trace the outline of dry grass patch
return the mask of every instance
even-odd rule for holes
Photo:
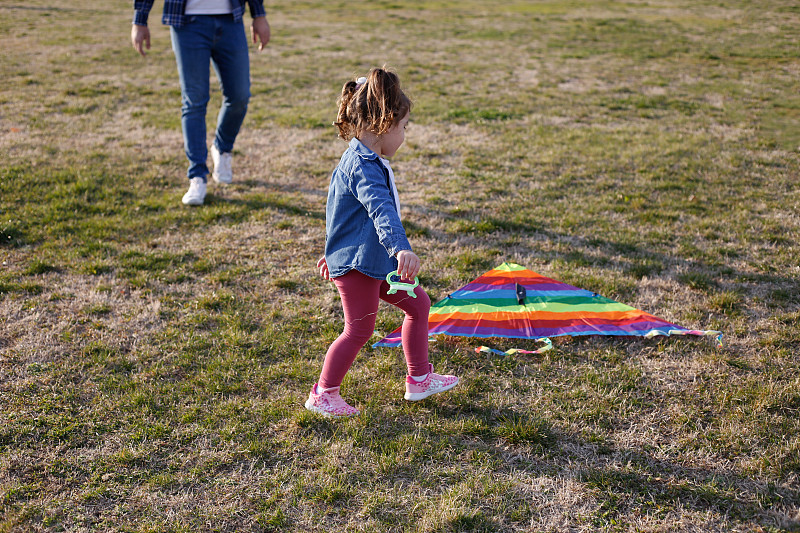
[[[0,531],[796,531],[800,525],[800,428],[798,238],[797,34],[799,12],[793,3],[601,2],[368,2],[354,12],[351,5],[310,0],[268,6],[274,41],[252,60],[253,100],[236,148],[232,186],[211,185],[207,206],[190,210],[178,203],[185,186],[177,78],[167,32],[152,13],[153,48],[143,61],[128,45],[130,6],[48,5],[38,1],[0,6],[0,33],[6,53],[0,104],[0,310]],[[425,263],[421,281],[436,300],[504,261],[517,262],[548,276],[601,293],[685,326],[725,331],[725,348],[697,339],[556,338],[556,349],[540,356],[499,357],[475,354],[472,339],[441,339],[430,346],[435,365],[464,379],[449,395],[412,404],[402,400],[404,366],[399,351],[365,349],[344,382],[344,396],[363,410],[358,419],[322,420],[301,408],[328,346],[342,328],[338,295],[314,270],[324,244],[324,211],[328,178],[344,147],[332,128],[335,97],[346,79],[383,63],[396,68],[416,103],[407,141],[395,160],[406,229]],[[386,334],[400,324],[399,312],[385,308],[375,329]]]

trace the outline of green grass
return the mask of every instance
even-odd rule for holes
[[[190,210],[179,203],[185,187],[177,76],[158,2],[150,18],[154,45],[144,60],[128,44],[130,5],[98,5],[81,0],[60,7],[39,1],[0,5],[0,37],[5,48],[0,93],[0,378],[0,531],[800,531],[800,364],[800,252],[797,70],[800,11],[793,2],[435,1],[328,2],[305,0],[267,6],[274,36],[266,52],[252,55],[252,101],[235,153],[235,182],[226,188],[211,184],[205,207]],[[341,390],[363,413],[353,420],[322,420],[301,406],[343,321],[337,292],[317,276],[315,264],[323,248],[327,181],[344,147],[331,126],[342,82],[384,63],[396,69],[415,103],[406,143],[394,160],[408,233],[423,262],[422,283],[436,301],[504,260],[622,301],[684,326],[725,332],[723,349],[704,339],[555,338],[553,351],[536,356],[475,354],[476,345],[537,349],[537,343],[445,338],[430,345],[435,368],[460,375],[463,382],[449,393],[414,404],[402,400],[404,364],[398,350],[364,348]],[[383,306],[375,330],[385,334],[400,325],[400,312]],[[213,82],[208,125],[213,128],[220,95]]]

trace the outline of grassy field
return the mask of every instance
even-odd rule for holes
[[[235,154],[232,186],[210,185],[206,206],[189,209],[179,203],[186,187],[177,77],[167,31],[160,24],[161,1],[151,17],[153,48],[143,60],[129,43],[132,2],[0,0],[0,156],[0,532],[59,531],[189,532],[294,531],[800,531],[800,52],[800,8],[794,0],[694,0],[322,1],[266,2],[274,37],[267,50],[252,55],[253,99]],[[310,415],[302,405],[343,322],[337,291],[314,272],[324,241],[324,209],[328,177],[345,145],[334,136],[335,100],[344,80],[385,64],[396,70],[416,103],[406,141],[394,161],[408,234],[423,260],[422,282],[434,301],[505,260],[602,294],[688,327],[724,331],[722,350],[706,339],[554,338],[555,350],[542,355],[501,357],[473,352],[482,341],[441,339],[430,348],[436,368],[462,376],[453,392],[413,404],[402,400],[404,367],[399,349],[365,349],[344,382],[343,395],[363,412],[355,419],[332,421]],[[401,323],[398,312],[383,306],[377,330],[386,334]],[[492,340],[491,346],[529,348],[533,343]],[[213,127],[220,94],[214,89],[209,122]]]

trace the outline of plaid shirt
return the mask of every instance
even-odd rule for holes
[[[165,0],[162,21],[163,24],[177,27],[184,25],[186,16],[184,15],[186,0]],[[266,15],[262,0],[232,0],[231,2],[233,7],[232,12],[235,21],[241,20],[245,9],[245,3],[249,4],[251,16],[254,18]],[[146,26],[149,13],[155,0],[134,0],[134,16],[133,23],[137,25]]]

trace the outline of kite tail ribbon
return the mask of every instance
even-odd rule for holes
[[[666,333],[670,336],[675,335],[711,336],[714,337],[717,347],[720,348],[723,346],[723,332],[715,330],[679,330],[670,330]],[[661,332],[654,330],[645,335],[646,338],[651,338],[660,335],[665,335]]]
[[[534,351],[525,350],[513,348],[504,352],[500,350],[491,348],[486,346],[480,346],[474,350],[478,353],[492,353],[503,356],[508,355],[513,355],[518,353],[527,354],[539,354],[551,350],[553,346],[552,341],[548,338],[542,337],[534,340],[546,344],[541,348]]]
[[[723,334],[721,331],[713,330],[670,330],[669,333],[671,335],[689,335],[706,336],[710,336],[714,337],[716,344],[718,348],[722,348],[723,344]]]

